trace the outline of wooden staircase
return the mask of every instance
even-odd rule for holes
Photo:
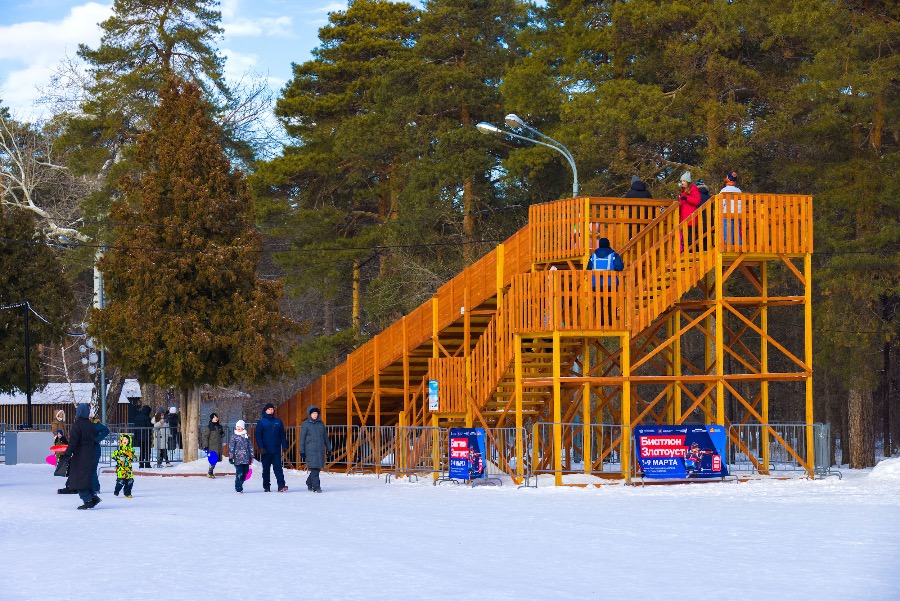
[[[482,425],[501,428],[509,424],[517,378],[514,367],[516,336],[522,341],[521,377],[531,382],[521,396],[520,415],[536,416],[547,409],[553,365],[552,333],[560,332],[560,369],[569,371],[583,349],[576,336],[618,334],[633,337],[648,329],[711,271],[722,268],[722,261],[755,252],[768,256],[811,251],[811,201],[810,197],[742,194],[743,206],[741,215],[726,214],[728,195],[715,196],[683,224],[678,221],[677,202],[632,199],[573,198],[530,207],[529,224],[439,289],[433,298],[352,352],[345,361],[280,406],[278,412],[288,425],[301,423],[310,404],[319,406],[327,423],[370,425]],[[583,270],[600,237],[606,237],[621,254],[626,266],[615,290],[594,289],[595,272]],[[734,241],[722,240],[715,225],[725,219],[735,219],[741,234]],[[429,409],[425,383],[431,378],[441,383],[438,410]]]

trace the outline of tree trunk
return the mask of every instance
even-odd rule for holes
[[[874,411],[873,396],[871,388],[854,387],[849,390],[849,403],[851,450],[849,465],[850,469],[859,469],[875,466]]]
[[[157,394],[157,390],[158,388],[156,384],[152,383],[138,382],[141,390],[141,398],[143,405],[149,406],[151,409],[151,413],[155,412],[158,407]]]
[[[201,396],[199,387],[195,386],[181,391],[182,407],[181,427],[183,444],[183,461],[186,463],[198,460],[200,415],[200,404]]]
[[[352,305],[351,320],[352,326],[355,330],[355,335],[359,340],[361,327],[361,317],[360,302],[361,286],[360,261],[355,258],[353,262],[352,283]]]
[[[124,375],[119,368],[113,368],[107,371],[110,373],[107,397],[107,414],[103,423],[109,423],[110,414],[115,417],[117,413],[117,408],[124,385]]]

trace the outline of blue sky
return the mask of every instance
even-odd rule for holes
[[[112,0],[0,0],[0,99],[17,117],[31,119],[42,117],[46,109],[35,102],[40,95],[38,88],[46,85],[53,70],[68,55],[73,57],[80,42],[96,48],[100,39],[99,23],[111,14]],[[291,76],[291,63],[310,59],[310,51],[318,44],[317,31],[327,22],[327,13],[346,9],[347,0],[220,0],[224,38],[218,46],[226,58],[226,76],[236,80],[249,71],[268,80],[271,87],[277,92]]]

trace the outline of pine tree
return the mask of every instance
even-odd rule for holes
[[[44,381],[40,368],[40,346],[60,341],[63,337],[74,302],[72,289],[53,248],[44,243],[43,234],[39,231],[33,214],[18,207],[0,205],[0,307],[28,301],[49,323],[31,315],[29,322],[31,349],[30,357],[32,390],[39,389]],[[10,393],[16,390],[26,391],[24,351],[24,320],[22,308],[0,309],[0,393]]]
[[[399,201],[409,168],[410,146],[408,139],[411,119],[407,104],[415,86],[412,50],[416,37],[414,27],[419,13],[411,5],[380,0],[354,0],[345,11],[331,13],[328,24],[318,32],[322,44],[313,51],[314,59],[294,66],[294,76],[277,103],[276,112],[293,142],[280,157],[260,166],[252,181],[263,205],[264,222],[273,224],[271,231],[298,252],[280,254],[279,263],[291,274],[288,279],[292,294],[301,295],[314,291],[325,312],[316,340],[300,349],[295,357],[300,367],[317,369],[332,365],[335,357],[347,351],[364,336],[359,297],[363,279],[375,278],[388,259],[389,249],[375,256],[370,247],[388,245],[400,238],[397,226],[408,216]]]
[[[265,381],[290,369],[283,349],[294,324],[279,314],[278,301],[282,294],[279,282],[261,280],[256,272],[261,250],[261,236],[253,226],[254,209],[241,174],[233,170],[220,144],[221,131],[210,118],[212,107],[202,100],[202,91],[195,84],[171,78],[160,95],[159,108],[150,120],[150,129],[139,137],[135,159],[140,174],[122,183],[123,198],[112,209],[118,239],[98,264],[106,279],[107,308],[91,312],[91,331],[108,350],[108,362],[138,375],[140,380],[180,389],[184,402],[185,460],[196,459],[199,410],[199,386]]]
[[[220,26],[221,15],[214,0],[114,0],[112,17],[99,24],[104,33],[97,49],[81,44],[77,54],[88,66],[90,87],[82,92],[86,98],[75,113],[69,116],[62,142],[72,151],[71,168],[77,173],[103,176],[106,184],[84,200],[85,214],[93,221],[106,221],[110,204],[116,196],[118,180],[133,169],[131,157],[137,136],[148,128],[148,118],[155,110],[160,91],[170,75],[192,81],[203,90],[205,99],[221,109],[233,99],[223,75],[224,59],[217,52],[215,45],[222,33]],[[249,160],[251,155],[248,146],[225,131],[223,139],[234,157]],[[101,232],[88,231],[102,239]]]

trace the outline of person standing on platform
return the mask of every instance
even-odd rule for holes
[[[742,204],[741,199],[723,199],[722,203],[723,219],[723,240],[728,244],[734,244],[736,239],[739,245],[741,238],[740,229],[741,226],[740,219],[733,216],[742,214]],[[743,191],[737,186],[738,176],[735,171],[731,170],[725,174],[725,181],[726,185],[720,190],[720,194],[725,193],[739,193]]]
[[[288,447],[285,429],[281,420],[274,416],[275,406],[271,403],[266,403],[261,418],[257,424],[255,432],[256,445],[261,455],[263,487],[265,492],[270,492],[270,470],[274,470],[278,488],[278,492],[286,492],[288,488],[285,482],[282,466],[282,450]]]
[[[682,223],[689,219],[700,204],[701,198],[699,190],[692,182],[691,173],[687,170],[680,178],[680,186],[681,190],[678,198],[679,204],[679,216]],[[693,230],[696,226],[696,219],[693,219],[688,222],[687,248],[691,247],[693,240]],[[683,235],[681,241],[682,250],[686,249]]]
[[[598,242],[598,247],[592,254],[589,260],[588,268],[595,271],[623,271],[624,263],[620,255],[610,247],[610,241],[606,238],[601,238]],[[603,276],[593,275],[592,280],[592,289],[603,291],[607,299],[604,307],[601,306],[601,324],[612,323],[614,312],[612,301],[612,295],[618,288],[619,283],[618,276]]]
[[[653,197],[644,183],[635,174],[631,178],[630,188],[623,197],[628,198],[645,198],[650,199]]]
[[[308,417],[301,425],[299,448],[301,459],[306,465],[310,472],[306,482],[309,491],[322,493],[318,472],[325,467],[326,460],[331,456],[332,448],[327,433],[327,428],[319,418],[319,409],[311,406],[308,410]]]

